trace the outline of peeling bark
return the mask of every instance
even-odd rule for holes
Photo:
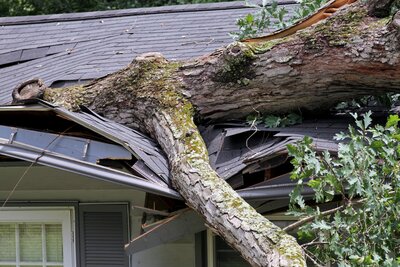
[[[212,54],[186,62],[168,62],[159,54],[155,53],[142,55],[134,60],[127,68],[83,86],[79,85],[65,89],[45,89],[43,99],[73,110],[80,105],[86,105],[109,118],[149,133],[156,139],[167,154],[171,168],[173,184],[186,200],[187,204],[202,215],[213,230],[219,234],[253,266],[306,266],[301,248],[294,239],[260,215],[236,194],[234,190],[214,172],[209,164],[206,147],[193,120],[194,116],[210,120],[242,118],[256,110],[262,112],[287,112],[291,110],[327,107],[339,101],[361,96],[391,91],[400,91],[399,32],[398,14],[392,23],[388,20],[367,16],[368,8],[360,2],[338,12],[330,18],[314,26],[286,38],[253,44],[235,43]]]

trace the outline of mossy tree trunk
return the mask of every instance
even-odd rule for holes
[[[86,85],[60,89],[46,89],[42,98],[73,110],[82,104],[86,105],[107,117],[147,132],[156,139],[167,154],[172,172],[173,184],[186,200],[187,204],[202,215],[210,228],[219,234],[253,266],[305,266],[304,255],[296,240],[268,221],[238,196],[234,190],[213,171],[209,164],[206,147],[193,120],[194,116],[207,120],[218,120],[242,118],[256,110],[262,112],[286,112],[299,109],[313,109],[329,106],[340,100],[389,91],[400,91],[399,30],[399,13],[392,20],[388,18],[381,19],[368,16],[368,8],[359,2],[339,11],[325,21],[287,38],[254,44],[235,43],[212,54],[186,62],[168,62],[160,54],[154,53],[140,56],[124,69]]]

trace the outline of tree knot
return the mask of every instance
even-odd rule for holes
[[[252,57],[253,55],[248,53],[252,52],[251,51],[248,45],[245,44],[240,42],[235,42],[230,45],[229,45],[225,51],[224,56],[227,57],[234,57],[247,56]]]
[[[250,47],[243,43],[237,42],[228,46],[226,50],[221,54],[219,61],[216,66],[217,68],[216,74],[214,78],[215,81],[226,83],[235,83],[239,82],[243,79],[250,80],[253,76],[253,71],[250,66],[256,57]]]

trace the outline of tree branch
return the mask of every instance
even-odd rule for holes
[[[315,257],[311,252],[307,251],[306,250],[305,254],[308,259],[317,267],[323,267],[325,266],[320,264],[313,258]],[[312,255],[309,255],[310,254]]]
[[[328,242],[308,242],[310,243],[306,243],[301,245],[304,249],[304,247],[312,246],[321,245],[328,244]]]
[[[318,217],[322,217],[330,215],[342,210],[349,206],[351,206],[363,203],[365,201],[362,199],[360,200],[347,202],[346,204],[340,206],[333,209],[328,210],[320,213],[320,214],[307,217],[304,218],[282,229],[285,230],[283,231],[289,232],[293,230],[297,229],[302,226],[312,221],[316,218]]]

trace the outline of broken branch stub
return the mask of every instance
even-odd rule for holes
[[[34,78],[21,83],[15,87],[12,93],[12,99],[13,97],[12,104],[14,104],[23,103],[24,101],[34,99],[38,99],[42,98],[44,93],[47,88],[47,87],[42,80],[38,78]]]

